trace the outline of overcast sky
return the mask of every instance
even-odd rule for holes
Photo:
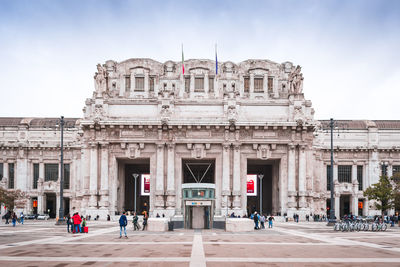
[[[111,59],[119,61],[136,57],[146,57],[161,61],[181,59],[181,43],[184,44],[185,59],[194,58],[214,59],[214,43],[218,44],[218,60],[239,62],[250,58],[271,60],[277,62],[291,61],[302,66],[304,77],[304,91],[306,99],[312,100],[316,119],[400,119],[399,103],[400,97],[400,1],[377,0],[343,1],[175,1],[57,1],[53,0],[39,1],[0,0],[0,116],[53,117],[63,115],[67,117],[81,117],[85,99],[91,96],[94,89],[93,76],[96,70],[96,64]]]

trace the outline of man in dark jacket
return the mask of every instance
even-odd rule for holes
[[[119,220],[120,230],[120,238],[122,238],[122,229],[124,229],[124,233],[126,238],[128,238],[127,235],[126,229],[127,223],[127,218],[125,214],[125,213],[124,211]]]

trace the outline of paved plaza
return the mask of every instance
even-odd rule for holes
[[[220,230],[176,230],[172,232],[134,232],[129,224],[128,238],[119,239],[119,228],[116,222],[89,222],[90,230],[88,234],[66,234],[66,226],[57,226],[51,221],[27,221],[24,225],[20,224],[15,228],[2,222],[0,226],[0,266],[164,266],[318,266],[400,266],[400,227],[389,228],[387,232],[353,232],[347,233],[335,232],[323,223],[276,223],[273,229],[260,230],[248,233],[230,233]]]

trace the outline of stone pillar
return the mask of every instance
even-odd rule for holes
[[[27,156],[25,151],[21,149],[19,152],[18,156],[16,161],[14,179],[14,187],[15,189],[19,189],[24,192],[28,191],[27,190],[27,186],[28,168],[28,161]]]
[[[89,206],[92,210],[97,208],[97,198],[98,178],[98,153],[97,142],[96,144],[95,142],[91,144],[90,153],[90,182],[89,186],[90,194]]]
[[[56,218],[60,217],[59,216],[60,202],[60,194],[58,191],[56,194]]]
[[[355,160],[352,166],[352,177],[353,193],[351,197],[351,210],[352,214],[358,216],[358,190],[357,171],[357,163]]]
[[[335,215],[337,219],[340,219],[340,194],[336,193],[335,194]]]
[[[295,155],[295,145],[289,143],[288,148],[288,208],[293,210],[296,206],[296,198],[295,200],[296,194],[296,185],[295,183],[296,175],[295,171],[296,169],[295,162],[296,164]]]
[[[393,162],[389,162],[388,166],[387,167],[387,174],[389,178],[393,176]]]
[[[156,158],[157,156],[156,163],[156,183],[155,198],[156,196],[155,203],[155,208],[163,208],[164,206],[164,197],[163,199],[164,191],[164,144],[160,143],[158,144],[157,145],[157,152]]]
[[[44,214],[44,195],[42,194],[38,194],[38,214]]]
[[[338,181],[338,166],[334,161],[333,172],[333,177],[334,183],[337,183]]]
[[[222,147],[222,194],[223,198],[222,203],[222,209],[221,214],[225,214],[227,213],[228,205],[228,197],[230,194],[230,187],[229,183],[230,177],[230,145],[228,144],[223,144]]]
[[[145,71],[144,82],[144,89],[146,97],[148,97],[149,93],[149,72]]]
[[[233,203],[233,207],[236,211],[237,214],[240,207],[240,203],[241,189],[240,191],[241,179],[240,172],[241,168],[240,163],[241,165],[240,156],[240,144],[236,144],[234,145],[233,156],[233,194],[234,198]]]
[[[306,179],[306,145],[301,145],[299,151],[299,197],[300,195],[299,204],[300,208],[304,209],[307,205],[305,197],[306,191],[306,183],[305,185]]]
[[[136,87],[135,80],[135,75],[132,71],[130,75],[130,80],[131,84],[130,91],[131,93],[135,91],[135,85]]]
[[[273,90],[274,98],[279,98],[279,92],[278,83],[278,79],[277,77],[273,77],[272,82],[273,80]]]
[[[3,179],[7,179],[8,182],[9,179],[9,171],[8,164],[9,163],[5,162],[3,164]],[[4,185],[7,187],[5,188],[8,188],[8,184]]]
[[[106,210],[108,210],[109,204],[109,164],[108,143],[102,143],[101,146],[101,171],[100,178],[101,176],[100,195],[101,196],[100,203],[101,209]],[[106,215],[109,213],[107,212],[103,214],[101,215]]]
[[[170,209],[174,209],[175,207],[175,144],[171,143],[168,144],[167,161],[167,193],[167,208]]]
[[[281,210],[280,211],[282,217],[286,212],[287,214],[287,207],[288,197],[286,188],[288,188],[287,184],[288,178],[288,172],[287,174],[288,167],[288,163],[287,156],[283,156],[280,160],[280,165],[279,169],[280,173],[279,178],[279,189],[280,187],[279,194],[279,198],[280,206]]]

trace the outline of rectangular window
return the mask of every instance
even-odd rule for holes
[[[361,192],[363,189],[363,166],[357,166],[357,178],[358,184],[358,188]]]
[[[33,189],[37,189],[38,187],[39,171],[39,164],[35,163],[33,165]]]
[[[0,182],[3,178],[4,174],[3,163],[0,163]]]
[[[154,85],[155,77],[149,77],[149,90],[150,92],[154,92]]]
[[[14,167],[14,163],[8,163],[8,174],[9,178],[8,176],[9,182],[9,188],[12,189],[14,188],[14,174],[15,176]]]
[[[45,164],[45,181],[57,181],[58,179],[58,169],[59,165],[57,164]]]
[[[190,76],[185,76],[185,92],[189,93],[190,91]]]
[[[263,92],[263,78],[254,78],[254,92]]]
[[[214,92],[214,78],[209,78],[209,92]]]
[[[352,181],[352,166],[350,165],[339,165],[338,168],[338,181],[341,183],[351,183]]]
[[[327,176],[326,174],[327,178],[327,188],[328,192],[330,190],[330,186],[331,172],[330,165],[327,165]]]
[[[273,90],[273,77],[268,77],[268,92],[272,92]]]
[[[193,91],[198,92],[204,92],[204,78],[195,78],[195,90]]]
[[[135,77],[135,91],[144,91],[144,77]]]
[[[249,92],[250,85],[250,81],[249,77],[244,77],[244,92],[247,93]]]
[[[64,164],[64,189],[70,189],[70,164]]]
[[[125,91],[128,92],[130,91],[131,85],[130,76],[125,76]]]
[[[400,165],[393,165],[392,170],[392,174],[394,175],[398,174],[396,175],[400,175]]]
[[[381,167],[381,176],[387,176],[387,168],[388,170],[387,165],[382,164]]]

